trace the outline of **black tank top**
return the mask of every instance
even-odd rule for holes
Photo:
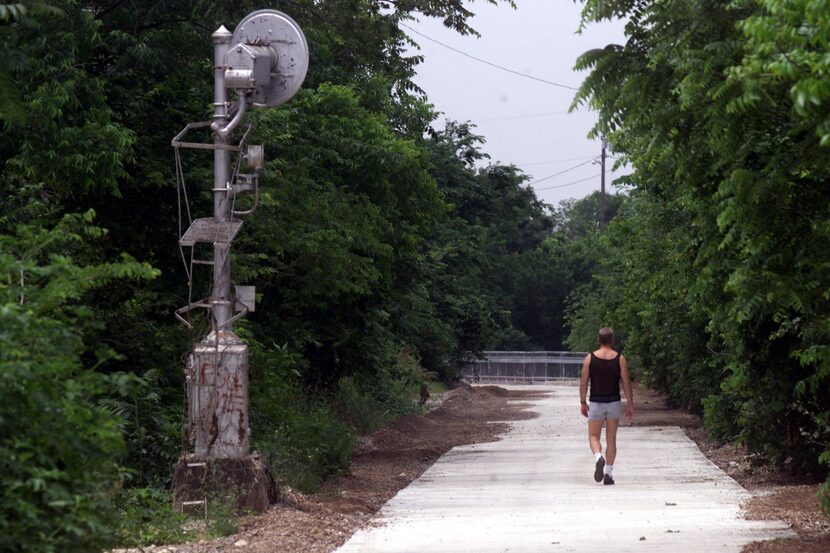
[[[590,402],[608,403],[622,400],[621,399],[619,384],[621,375],[620,362],[620,354],[618,353],[615,358],[608,360],[602,359],[596,356],[591,352],[591,358],[589,367],[590,389]]]

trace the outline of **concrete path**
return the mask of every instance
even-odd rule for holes
[[[591,552],[606,553],[629,552],[739,552],[746,542],[790,535],[783,523],[743,520],[739,504],[751,495],[708,460],[678,427],[621,428],[618,437],[619,456],[615,464],[616,486],[604,486],[593,481],[593,458],[587,446],[587,423],[578,410],[578,392],[574,386],[560,385],[515,388],[553,390],[552,397],[534,400],[532,410],[540,413],[540,418],[516,422],[501,441],[454,448],[385,505],[371,526],[356,533],[338,552],[342,553],[445,552]]]

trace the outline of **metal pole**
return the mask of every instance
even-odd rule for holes
[[[601,138],[602,145],[601,160],[601,188],[599,212],[599,225],[601,229],[605,226],[605,208],[606,198],[605,183],[606,151],[607,143],[603,135]]]
[[[214,247],[213,288],[210,299],[214,330],[198,344],[188,362],[188,390],[190,434],[193,445],[195,459],[245,459],[249,450],[248,401],[248,347],[233,333],[229,322],[233,314],[233,298],[230,287],[230,235],[219,229]],[[230,132],[217,132],[227,128],[228,113],[227,92],[224,75],[226,54],[233,35],[224,27],[220,27],[213,35],[215,62],[214,114],[213,118],[214,144],[221,147],[214,149],[214,221],[218,226],[231,220],[230,152],[221,146],[228,144]]]
[[[230,286],[230,241],[224,243],[214,243],[214,257],[213,290],[211,300],[214,330],[231,331],[230,325],[224,327],[233,314],[233,307]],[[228,111],[227,90],[225,84],[225,57],[233,35],[222,25],[218,30],[213,33],[215,73],[214,108],[213,123],[223,129],[228,123]],[[214,218],[217,223],[227,222],[231,220],[230,167],[230,155],[226,149],[216,148],[214,152]],[[219,133],[214,132],[214,145],[227,145],[230,141]]]

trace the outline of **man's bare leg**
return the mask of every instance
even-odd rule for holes
[[[605,421],[599,420],[589,420],[589,441],[591,449],[595,456],[596,461],[595,466],[594,478],[596,482],[600,482],[603,478],[603,473],[606,462],[602,454],[602,448],[600,440],[603,423]]]
[[[601,437],[601,433],[604,421],[600,420],[588,420],[589,434],[589,443],[593,454],[602,453],[602,446],[600,441]]]
[[[619,424],[619,420],[607,419],[606,438],[606,460],[609,465],[613,465],[616,457],[617,449],[616,438]]]
[[[607,462],[604,468],[604,472],[603,481],[605,485],[614,485],[613,474],[613,468],[617,451],[616,439],[617,435],[617,431],[619,424],[619,420],[611,419],[607,419],[606,442],[606,458]]]

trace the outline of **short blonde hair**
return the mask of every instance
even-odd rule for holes
[[[598,336],[599,344],[613,347],[615,338],[614,331],[609,327],[606,326],[601,328],[598,332]]]

